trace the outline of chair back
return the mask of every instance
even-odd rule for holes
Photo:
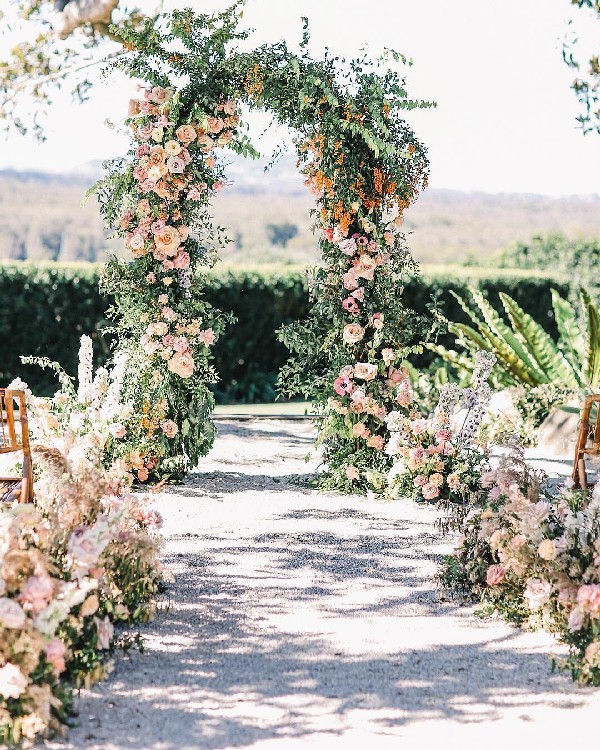
[[[586,464],[586,457],[595,458],[600,458],[600,393],[586,396],[581,410],[578,437],[575,452],[572,476],[574,488],[588,489],[591,484],[588,479]]]
[[[33,495],[33,475],[25,392],[16,390],[0,389],[0,455],[16,452],[23,452],[23,475],[20,494],[20,502],[31,502]]]

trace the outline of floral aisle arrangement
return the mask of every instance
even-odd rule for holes
[[[487,410],[492,392],[487,380],[496,361],[492,353],[480,352],[476,355],[471,385],[465,388],[452,384],[441,386],[439,402],[430,416],[424,415],[413,402],[407,374],[398,391],[405,394],[405,411],[392,411],[385,417],[391,435],[385,448],[386,453],[394,458],[395,462],[388,474],[388,494],[392,497],[410,498],[417,501],[431,501],[468,506],[477,500],[480,490],[480,479],[483,467],[487,466],[488,448],[479,438],[479,429]]]
[[[62,389],[51,399],[38,399],[28,394],[31,433],[35,441],[35,504],[0,507],[0,742],[17,742],[51,730],[59,731],[70,710],[72,688],[99,680],[107,670],[106,654],[118,643],[114,630],[115,623],[133,624],[152,617],[154,597],[160,584],[159,540],[160,516],[148,506],[146,497],[129,493],[132,477],[124,461],[117,461],[108,469],[104,467],[105,451],[115,419],[123,416],[118,394],[119,365],[112,370],[112,381],[102,369],[91,377],[90,341],[83,339],[77,392],[67,376],[61,372]],[[26,384],[14,382],[10,387],[26,389]]]
[[[427,183],[428,163],[425,150],[401,116],[405,110],[432,105],[408,99],[402,78],[391,69],[392,53],[377,65],[362,59],[345,63],[329,56],[317,61],[309,56],[306,30],[298,56],[281,43],[242,53],[234,45],[248,34],[239,30],[241,3],[212,16],[180,10],[147,22],[141,31],[113,29],[122,36],[125,52],[114,65],[144,82],[140,98],[131,102],[127,123],[133,136],[129,157],[113,162],[96,191],[108,225],[124,238],[125,258],[108,262],[104,286],[115,298],[121,348],[130,352],[124,391],[135,407],[124,427],[141,461],[142,478],[186,469],[208,450],[213,438],[209,418],[213,403],[207,387],[216,376],[210,365],[210,347],[224,330],[224,316],[203,303],[201,266],[212,262],[224,236],[211,224],[210,203],[225,183],[222,148],[256,157],[240,116],[248,109],[265,109],[294,132],[301,170],[316,199],[315,218],[324,264],[312,274],[313,309],[308,323],[285,328],[280,335],[294,355],[281,375],[282,389],[287,394],[303,393],[321,407],[325,416],[319,439],[324,444],[330,485],[347,488],[368,486],[370,472],[388,469],[389,459],[382,450],[388,433],[384,416],[397,405],[398,366],[421,333],[416,316],[402,304],[402,279],[416,270],[400,231],[403,212]],[[153,447],[165,419],[171,432],[168,456]],[[351,403],[345,378],[366,394]],[[349,477],[349,463],[358,468],[360,478]]]
[[[555,633],[569,648],[569,655],[558,662],[561,667],[570,670],[574,680],[600,686],[600,489],[590,493],[564,488],[559,495],[544,490],[544,478],[529,467],[523,457],[522,449],[514,448],[502,458],[497,468],[482,475],[483,492],[481,504],[471,510],[464,523],[463,536],[455,553],[446,559],[442,575],[444,584],[482,600],[482,612],[497,611],[509,621],[531,628],[543,627]]]

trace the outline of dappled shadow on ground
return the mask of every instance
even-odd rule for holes
[[[413,617],[458,614],[455,604],[438,602],[434,585],[422,564],[423,555],[433,561],[438,553],[428,524],[379,518],[349,508],[341,511],[361,524],[355,534],[328,529],[251,534],[232,541],[207,535],[172,539],[178,584],[170,589],[157,623],[149,627],[150,651],[120,660],[110,689],[114,704],[111,726],[89,724],[88,741],[114,740],[118,747],[146,750],[220,749],[249,747],[259,740],[297,738],[309,744],[316,735],[342,736],[349,723],[386,734],[416,721],[445,718],[457,722],[496,721],[506,708],[518,706],[526,718],[529,707],[549,703],[557,709],[573,708],[580,702],[571,695],[560,696],[567,682],[551,674],[548,655],[524,651],[515,644],[519,632],[510,631],[502,638],[485,637],[486,624],[468,624],[475,633],[472,642],[444,643],[442,638],[418,647],[401,637]],[[334,627],[343,618],[349,627],[360,627],[368,613],[395,618],[389,648],[355,653],[333,637],[280,623],[277,617],[301,614],[309,609]],[[347,602],[343,595],[351,584],[372,593],[382,589],[377,601]],[[298,511],[318,522],[332,520],[324,510]],[[87,701],[87,710],[103,697],[98,691]],[[388,535],[365,533],[373,523]],[[128,695],[127,708],[119,706],[118,694]]]
[[[314,443],[314,435],[306,423],[292,424],[276,420],[265,419],[261,421],[253,421],[245,422],[220,420],[217,425],[218,438],[247,438],[255,441],[259,439],[284,441],[286,446],[305,446]]]
[[[307,474],[293,474],[281,476],[276,475],[272,476],[264,474],[246,474],[241,472],[212,471],[208,472],[200,472],[189,475],[184,484],[175,487],[177,494],[186,497],[193,497],[204,496],[211,497],[248,491],[263,492],[281,492],[291,488],[295,492],[304,492],[309,493],[313,490],[308,483],[313,475]]]

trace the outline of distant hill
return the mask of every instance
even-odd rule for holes
[[[464,262],[473,257],[480,261],[516,241],[557,232],[571,238],[600,238],[600,196],[556,198],[525,194],[493,194],[430,189],[406,213],[405,227],[414,256],[424,262]],[[101,163],[92,161],[67,174],[36,172],[0,171],[0,220],[4,229],[0,236],[0,258],[27,259],[48,259],[64,261],[105,259],[107,249],[118,249],[118,245],[108,240],[94,201],[82,208],[80,204],[86,190],[101,173]],[[240,263],[311,262],[317,258],[316,244],[311,232],[310,210],[314,205],[296,169],[293,156],[284,156],[269,173],[264,171],[265,163],[232,157],[228,172],[231,185],[215,202],[215,217],[219,224],[228,228],[232,243],[222,252],[227,261]],[[271,244],[268,225],[294,224],[299,232],[285,248]]]

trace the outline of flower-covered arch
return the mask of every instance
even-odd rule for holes
[[[140,479],[183,472],[210,449],[215,435],[210,418],[214,403],[208,385],[216,379],[209,348],[225,329],[229,318],[203,300],[201,267],[213,264],[225,239],[210,217],[210,200],[227,183],[220,149],[257,157],[241,117],[241,106],[266,110],[295,133],[299,167],[316,199],[314,215],[323,263],[311,272],[312,310],[308,321],[287,327],[279,334],[293,355],[279,376],[283,393],[309,396],[324,414],[318,440],[324,445],[328,479],[335,487],[376,486],[389,461],[383,450],[388,433],[384,419],[390,410],[409,403],[409,382],[401,364],[419,333],[419,319],[402,304],[402,280],[416,270],[400,230],[403,212],[426,184],[428,169],[426,151],[402,117],[403,111],[432,105],[408,99],[402,78],[386,62],[401,60],[394,52],[374,65],[365,58],[347,62],[327,55],[319,61],[309,56],[306,27],[298,56],[282,42],[246,52],[235,47],[249,36],[239,30],[240,4],[212,17],[179,10],[138,32],[128,31],[122,40],[126,51],[116,65],[144,83],[139,99],[130,102],[128,122],[133,142],[128,157],[110,162],[107,176],[95,187],[106,223],[125,239],[126,258],[110,260],[105,269],[103,288],[114,296],[120,347],[130,352],[125,394],[132,408],[130,418],[115,437],[111,450],[128,461]]]

